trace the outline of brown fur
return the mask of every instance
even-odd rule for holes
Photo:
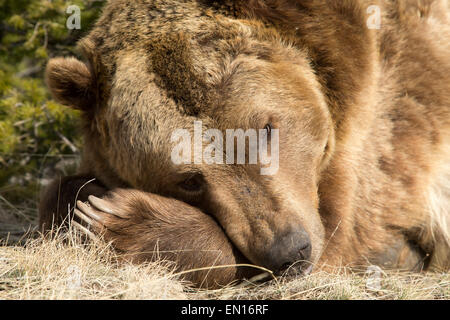
[[[303,229],[310,236],[312,245],[311,262],[330,266],[380,264],[386,267],[420,269],[429,266],[448,270],[450,262],[450,212],[450,32],[447,0],[359,1],[355,0],[329,1],[263,0],[241,1],[110,1],[98,23],[80,45],[92,67],[82,67],[72,61],[56,60],[47,70],[49,85],[57,99],[65,103],[72,99],[75,106],[86,111],[85,128],[86,141],[81,172],[99,178],[109,190],[127,187],[171,198],[176,198],[196,208],[198,215],[211,215],[223,229],[230,242],[252,263],[271,267],[269,259],[298,249],[284,242],[284,235]],[[274,177],[258,175],[259,166],[201,165],[176,166],[170,161],[172,131],[179,128],[191,129],[195,119],[203,121],[204,128],[262,128],[269,122],[280,131],[280,169]],[[379,4],[382,14],[381,30],[367,29],[367,6]],[[181,190],[179,184],[193,176],[200,177],[203,185],[201,192],[191,193]],[[144,193],[135,193],[135,205],[122,196],[124,215],[139,215],[143,208],[137,204]],[[91,82],[94,99],[79,100],[79,89]],[[90,78],[66,83],[67,69]],[[117,244],[142,238],[139,232],[131,232]],[[146,247],[146,237],[138,242]]]
[[[232,245],[214,220],[193,207],[179,201],[132,189],[117,189],[109,193],[100,183],[87,176],[73,176],[55,180],[47,189],[41,200],[40,217],[40,224],[43,232],[51,230],[56,233],[56,226],[68,226],[70,221],[74,218],[79,224],[84,222],[73,215],[77,201],[88,202],[88,196],[93,195],[107,200],[111,208],[121,216],[110,215],[104,222],[104,228],[89,228],[95,233],[101,235],[106,242],[112,242],[121,260],[136,263],[141,263],[147,261],[163,260],[175,262],[178,271],[185,272],[182,277],[200,287],[207,287],[211,288],[226,285],[234,280],[255,275],[259,269],[243,267],[233,267],[235,264],[250,264]],[[198,272],[193,269],[204,268]]]
[[[87,201],[89,195],[93,195],[98,197],[102,197],[107,193],[107,189],[98,182],[94,182],[95,178],[91,176],[80,175],[55,179],[45,190],[45,191],[41,196],[39,210],[39,222],[42,233],[48,230],[56,231],[58,229],[53,227],[56,226],[67,225],[69,221],[73,218],[73,210],[75,207],[77,201]]]

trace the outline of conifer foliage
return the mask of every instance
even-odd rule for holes
[[[47,171],[54,171],[55,167],[65,171],[67,159],[72,161],[77,158],[81,141],[76,134],[79,114],[52,101],[43,79],[45,66],[49,58],[56,56],[78,55],[75,49],[76,41],[85,34],[99,15],[103,1],[93,0],[0,0],[0,199],[8,199],[13,202],[32,196],[30,192],[36,193]],[[79,28],[70,22],[72,15],[79,12]]]

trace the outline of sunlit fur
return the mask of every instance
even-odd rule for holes
[[[317,1],[274,0],[230,1],[118,1],[108,2],[98,23],[79,45],[87,60],[85,66],[70,59],[51,60],[47,68],[48,83],[56,99],[84,111],[85,148],[80,172],[96,177],[109,190],[125,187],[178,199],[213,217],[234,247],[252,263],[261,264],[260,256],[287,230],[301,226],[310,234],[313,250],[311,261],[318,266],[364,265],[375,263],[384,267],[418,270],[429,267],[449,269],[450,143],[450,45],[449,4],[443,0],[358,1],[354,0]],[[192,130],[194,120],[202,120],[204,128],[263,128],[269,120],[280,130],[280,171],[272,177],[260,176],[257,166],[194,165],[176,166],[170,160],[172,131],[181,128]],[[200,172],[206,181],[207,191],[197,198],[184,194],[176,187],[182,176],[191,172]],[[366,26],[368,5],[379,5],[382,13],[381,29],[370,29]],[[129,227],[126,240],[155,241],[151,233],[144,239]],[[112,202],[116,206],[127,199],[116,197]],[[130,204],[127,214],[138,214]],[[67,80],[71,68],[77,76]]]

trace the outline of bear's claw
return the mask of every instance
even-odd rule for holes
[[[86,224],[86,227],[75,221],[72,221],[73,226],[79,231],[83,233],[87,236],[93,240],[98,240],[98,236],[95,236],[94,232],[96,233],[100,232],[105,229],[105,217],[100,216],[104,213],[97,210],[93,207],[86,204],[81,201],[77,201],[77,208],[74,209],[74,214],[79,218]],[[93,232],[88,229],[93,228]]]
[[[75,213],[86,222],[87,222],[91,224],[92,219],[98,222],[102,222],[103,220],[102,216],[101,218],[97,213],[95,213],[93,208],[84,203],[80,201],[77,201],[77,205],[78,209],[75,209]],[[81,216],[76,212],[77,210],[79,214],[80,213],[82,212],[85,215]],[[85,221],[87,220],[82,217],[88,217],[90,221]]]
[[[89,237],[90,239],[94,241],[98,241],[99,239],[97,236],[85,227],[75,221],[72,221],[72,226],[77,230]]]
[[[117,216],[114,211],[109,205],[108,202],[100,198],[90,195],[88,198],[90,204],[96,208],[97,209],[103,212],[115,215]]]

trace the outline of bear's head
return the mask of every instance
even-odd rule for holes
[[[333,70],[336,78],[319,77],[317,73],[332,69],[328,64],[317,65],[323,57],[312,57],[311,49],[261,19],[240,19],[223,13],[229,11],[198,1],[171,1],[109,1],[97,25],[80,44],[87,62],[71,58],[54,58],[47,66],[47,82],[54,96],[58,101],[83,111],[85,140],[82,170],[89,171],[109,187],[127,186],[179,199],[214,217],[231,241],[252,263],[280,272],[297,261],[298,268],[305,268],[305,262],[317,262],[324,245],[324,229],[319,212],[318,186],[321,174],[333,153],[335,121],[328,100],[339,95],[339,86],[350,85],[348,81],[335,83],[336,92],[325,92],[324,85],[332,85],[331,81],[339,80],[340,72]],[[247,134],[246,146],[241,150],[230,132]],[[324,33],[324,41],[336,42],[332,35]],[[226,148],[229,142],[236,142],[234,147]],[[333,62],[333,56],[329,55],[327,64]],[[260,151],[268,151],[265,158]]]

